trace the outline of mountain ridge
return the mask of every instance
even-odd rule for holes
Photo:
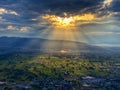
[[[103,54],[104,53],[112,53],[114,52],[115,54],[114,47],[112,50],[108,48],[99,47],[99,46],[90,45],[85,43],[79,42],[70,41],[66,40],[52,40],[37,38],[32,38],[16,37],[0,37],[0,52],[1,50],[0,54],[1,53],[5,52],[3,51],[8,52],[39,52],[52,53],[50,52],[55,53],[59,53],[57,52],[61,53],[61,50],[63,50],[68,53],[75,53],[73,54],[80,53],[97,53],[95,54],[99,53]],[[119,51],[118,49],[117,51]]]

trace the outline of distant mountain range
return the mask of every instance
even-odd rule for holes
[[[101,47],[85,44],[87,43],[76,42],[72,41],[58,40],[50,40],[38,38],[28,38],[12,37],[0,37],[0,54],[2,54],[14,52],[31,52],[48,53],[64,53],[73,54],[88,53],[92,53],[96,54],[98,53],[102,54],[117,53],[117,54],[120,53],[120,48],[116,48],[112,47],[111,48],[107,47]]]

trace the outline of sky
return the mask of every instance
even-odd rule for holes
[[[120,6],[120,0],[0,0],[0,36],[19,37],[34,37],[47,39],[62,40],[68,40],[80,42],[84,42],[85,43],[106,46],[120,46],[120,21],[119,23],[120,17],[120,9],[119,4]]]

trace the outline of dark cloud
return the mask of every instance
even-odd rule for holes
[[[106,0],[0,0],[0,6],[5,7],[5,8],[14,10],[18,11],[21,15],[23,19],[33,18],[39,16],[40,14],[44,14],[46,13],[58,15],[60,16],[60,15],[62,16],[65,11],[67,13],[70,14],[92,13],[96,13],[94,14],[98,13],[98,9],[99,11],[103,11],[103,15],[107,14],[105,9],[99,9],[102,7],[103,3]],[[102,14],[99,15],[102,16]]]
[[[91,11],[92,13],[92,11],[96,11],[95,8],[96,10],[98,6],[101,5],[104,0],[51,0],[53,1],[47,0],[29,0],[28,10],[32,10],[39,13],[43,12],[44,13],[48,11],[50,11],[51,14],[54,14],[61,15],[61,13],[65,13],[64,12],[72,14],[76,14],[80,13],[83,9],[87,8],[95,7],[94,9],[92,8]]]
[[[112,3],[111,7],[109,8],[114,12],[120,12],[120,0],[114,0]]]
[[[66,12],[72,14],[80,13],[83,9],[87,8],[89,8],[86,10],[88,11],[90,10],[88,10],[90,7],[91,9],[90,11],[92,12],[96,11],[96,9],[100,7],[98,7],[100,4],[101,6],[104,0],[0,0],[0,7],[1,5],[6,7],[7,8],[16,10],[20,11],[21,14],[23,12],[24,14],[26,10],[27,12],[30,11],[36,12],[40,14],[44,13],[48,11],[52,11],[49,13],[54,14],[61,15],[61,13]],[[93,10],[92,6],[93,7],[95,8]]]
[[[113,16],[116,17],[117,20],[120,20],[120,0],[113,0],[113,1],[110,8],[108,9],[112,12],[116,12],[117,13]]]

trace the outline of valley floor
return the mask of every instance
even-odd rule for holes
[[[6,57],[1,58],[0,63],[0,90],[120,90],[120,66],[120,62],[115,60],[94,60],[84,59],[79,56],[70,56],[54,55],[42,54],[44,55],[34,54],[23,54],[18,53],[9,55]]]

